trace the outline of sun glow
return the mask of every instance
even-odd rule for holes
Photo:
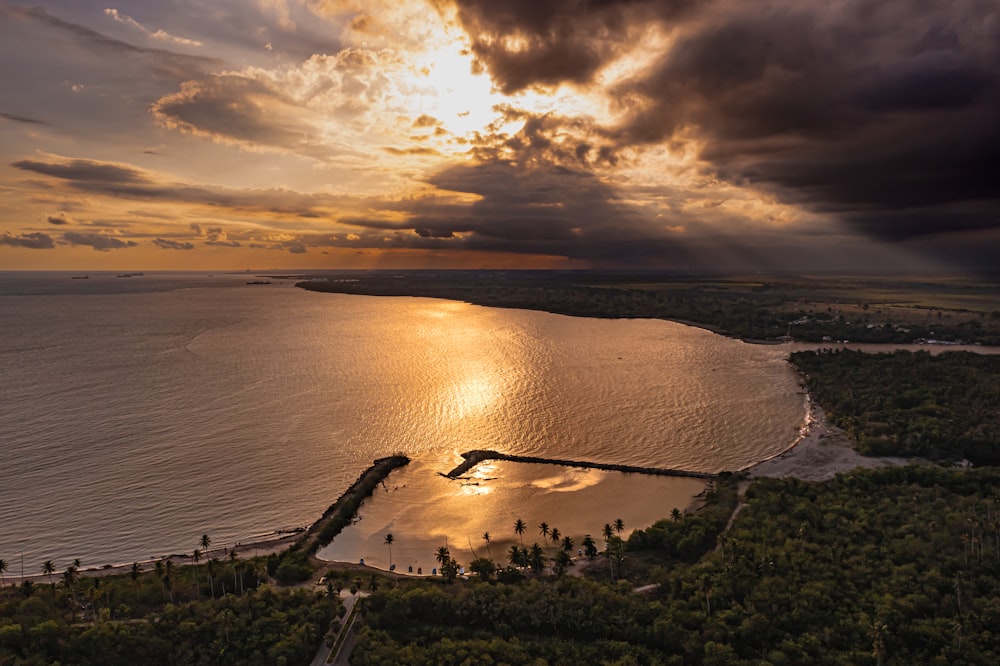
[[[472,73],[472,57],[463,54],[463,46],[456,40],[450,40],[426,53],[420,69],[432,94],[418,101],[419,107],[413,110],[415,114],[428,114],[441,122],[440,127],[455,137],[467,138],[475,132],[482,130],[496,119],[498,115],[494,108],[505,101],[505,96],[493,90],[488,75]]]

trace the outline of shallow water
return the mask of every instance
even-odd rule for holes
[[[486,308],[433,299],[365,297],[304,292],[287,283],[249,286],[245,275],[152,274],[135,279],[93,274],[86,282],[63,275],[1,274],[0,287],[0,552],[16,575],[22,552],[30,574],[47,558],[59,566],[79,556],[86,565],[126,562],[193,550],[204,532],[218,545],[248,540],[273,529],[310,524],[375,458],[401,451],[414,458],[413,470],[448,471],[465,449],[486,448],[518,454],[711,471],[740,468],[789,446],[805,413],[798,377],[784,360],[787,350],[744,343],[666,321],[581,319],[538,312]],[[411,532],[460,539],[473,528],[504,533],[514,505],[540,502],[530,482],[540,471],[519,472],[506,463],[502,481],[492,484],[496,498],[513,492],[511,503],[492,505],[486,500],[470,509],[434,492],[436,510],[419,512]],[[578,492],[547,492],[540,520],[567,526],[579,515],[583,529],[595,530],[647,497],[646,482],[600,482],[597,505],[616,507],[596,514]],[[442,525],[444,515],[464,517],[454,527]],[[647,517],[622,517],[635,528]]]
[[[396,472],[362,506],[357,523],[345,529],[332,543],[317,554],[323,560],[358,562],[362,558],[366,564],[385,569],[390,565],[386,534],[393,534],[392,561],[400,572],[423,570],[428,575],[436,565],[433,556],[439,546],[446,546],[459,562],[466,565],[475,557],[488,555],[504,564],[509,547],[522,544],[512,527],[519,517],[528,525],[522,539],[528,548],[535,542],[556,552],[558,547],[547,540],[538,528],[543,521],[574,541],[573,555],[580,548],[584,535],[590,534],[603,549],[602,525],[622,519],[627,533],[668,516],[675,507],[683,511],[706,486],[698,479],[640,475],[548,465],[490,461],[476,466],[468,479],[450,480],[437,475],[435,466],[419,460]],[[482,536],[488,532],[491,537],[489,546]]]

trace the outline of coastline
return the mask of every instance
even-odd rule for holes
[[[912,460],[901,458],[876,458],[863,456],[854,450],[846,433],[827,421],[823,410],[806,391],[806,410],[799,434],[789,447],[769,457],[741,468],[738,472],[746,474],[746,480],[740,484],[743,491],[757,477],[790,477],[810,481],[827,481],[842,473],[860,467],[871,468],[883,466],[912,464]],[[358,484],[377,467],[376,463],[362,471],[357,481],[343,494],[309,527],[278,531],[248,541],[214,547],[202,554],[204,558],[228,559],[233,552],[242,559],[281,553],[299,547],[311,536],[315,538],[322,523],[329,520],[344,500],[349,500]],[[406,573],[398,570],[393,572],[370,564],[316,558],[319,565],[317,576],[326,571],[370,571],[402,578],[413,577],[433,577],[428,574]],[[132,563],[99,566],[86,566],[79,571],[80,575],[90,577],[128,574]],[[158,561],[170,561],[176,566],[193,565],[191,553],[174,553],[138,562],[146,572]],[[697,512],[705,503],[705,495],[714,488],[713,480],[705,479],[704,490],[692,496],[683,510],[684,514]],[[20,576],[9,570],[6,585],[19,585],[23,580],[46,581],[44,574],[32,573]]]
[[[240,541],[233,544],[225,544],[213,547],[201,554],[201,563],[213,558],[221,560],[230,558],[230,553],[235,552],[238,557],[245,559],[250,557],[263,556],[281,552],[292,546],[307,529],[297,528],[290,531],[276,531],[270,534],[253,537],[247,542]],[[87,577],[117,575],[124,575],[130,571],[133,563],[117,563],[101,565],[83,565],[78,574]],[[154,557],[136,561],[142,567],[144,572],[148,572],[155,563],[169,561],[176,566],[194,565],[192,553],[172,553],[161,557]],[[48,582],[47,575],[40,573],[25,573],[23,577],[12,568],[6,572],[7,586],[17,585],[26,580]],[[8,565],[13,567],[15,561],[8,561]]]
[[[808,417],[799,438],[785,451],[740,470],[746,473],[749,480],[762,477],[793,478],[809,481],[825,481],[833,479],[837,474],[848,472],[857,468],[874,468],[888,466],[903,466],[914,463],[912,459],[896,457],[870,457],[861,455],[851,445],[851,441],[847,433],[827,421],[824,410],[810,397]]]

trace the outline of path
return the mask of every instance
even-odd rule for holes
[[[332,647],[327,646],[325,638],[321,643],[316,655],[312,661],[310,666],[324,666],[331,664],[349,665],[349,658],[355,644],[354,629],[357,615],[354,611],[358,600],[367,596],[367,592],[360,591],[356,594],[351,594],[350,590],[343,590],[339,593],[345,608],[345,613],[340,623],[340,627],[334,639]],[[337,653],[331,656],[332,649],[337,648]]]

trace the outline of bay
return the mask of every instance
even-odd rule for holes
[[[128,562],[193,550],[204,532],[218,545],[248,540],[276,529],[308,525],[376,458],[402,451],[427,475],[452,468],[459,452],[482,447],[517,454],[707,471],[738,469],[788,447],[802,424],[805,397],[783,349],[744,343],[667,321],[582,319],[529,311],[493,309],[440,300],[318,294],[295,289],[291,280],[252,286],[248,275],[155,274],[126,278],[100,273],[79,281],[66,274],[0,274],[0,554],[15,572],[21,553],[31,574],[48,558],[63,566],[77,556],[87,565]],[[605,484],[572,472],[520,471],[506,464],[503,489],[532,489],[520,499],[553,524],[567,523],[587,505],[582,490]],[[512,509],[484,504],[468,511],[460,504],[436,514],[463,516],[453,538],[488,524],[506,531]],[[648,502],[648,481],[631,480],[627,487],[611,483],[599,497],[610,505],[600,524],[617,517],[616,510]],[[435,511],[424,512],[407,529],[436,535]],[[665,490],[666,497],[690,497],[690,488]],[[668,499],[650,506],[668,515]],[[649,510],[628,521],[650,522]],[[392,515],[379,529],[392,529]]]

